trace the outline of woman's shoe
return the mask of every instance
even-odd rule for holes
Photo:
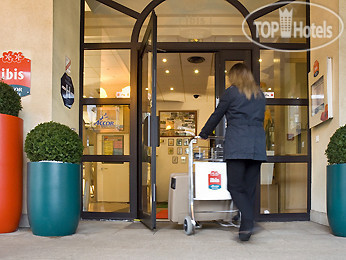
[[[239,239],[242,241],[248,241],[250,238],[252,234],[252,232],[250,231],[239,231]]]

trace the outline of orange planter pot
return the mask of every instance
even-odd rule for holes
[[[17,117],[8,115],[0,114],[0,233],[8,233],[17,230],[21,216],[22,208],[23,180],[22,174],[23,162],[23,120]]]

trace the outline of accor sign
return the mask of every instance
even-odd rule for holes
[[[1,80],[6,83],[12,86],[22,98],[24,96],[30,95],[31,79],[31,59],[25,58],[22,52],[17,52],[9,51],[7,52],[3,52],[2,56],[0,59],[0,72]]]

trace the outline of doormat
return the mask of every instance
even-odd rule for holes
[[[168,209],[163,209],[165,210],[162,210],[158,212],[157,211],[156,218],[159,219],[168,219]]]

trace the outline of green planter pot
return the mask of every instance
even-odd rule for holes
[[[334,235],[339,236],[346,237],[346,164],[335,164],[333,165],[328,165],[327,168],[327,214],[330,227]]]
[[[70,235],[75,233],[79,223],[81,206],[81,178],[80,165],[78,164],[55,162],[28,162],[28,186],[27,190],[28,208],[28,217],[31,228],[34,235],[43,236],[61,236]]]

